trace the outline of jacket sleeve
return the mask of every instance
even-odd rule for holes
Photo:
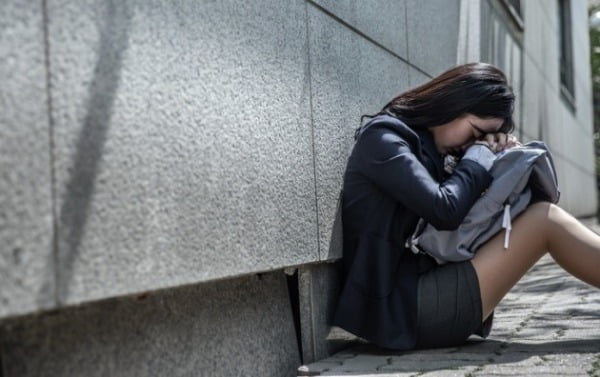
[[[405,140],[396,133],[385,128],[378,127],[367,131],[357,141],[355,155],[358,170],[363,175],[374,185],[389,195],[439,230],[452,230],[458,227],[472,206],[482,193],[491,183],[492,177],[485,168],[473,161],[464,159],[460,161],[449,178],[442,182],[436,181],[418,159]]]

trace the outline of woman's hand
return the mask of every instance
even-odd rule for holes
[[[487,145],[495,154],[509,148],[520,146],[522,145],[515,136],[511,134],[501,133],[491,133],[486,135],[475,143]]]

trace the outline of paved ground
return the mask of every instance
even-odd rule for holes
[[[300,367],[298,375],[357,376],[395,377],[406,376],[586,376],[600,377],[600,290],[591,287],[573,278],[562,270],[548,256],[539,261],[534,267],[504,299],[496,310],[493,331],[485,342],[475,338],[462,347],[408,352],[389,352],[361,342],[324,360]],[[600,227],[592,225],[596,232],[600,234]]]

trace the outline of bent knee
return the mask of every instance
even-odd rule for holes
[[[562,211],[562,209],[555,204],[547,201],[540,201],[532,204],[526,209],[526,212],[533,212],[540,213],[540,214],[548,216],[554,212],[558,211]]]
[[[537,223],[544,223],[548,221],[556,210],[561,208],[550,202],[544,201],[540,201],[532,204],[523,212],[523,217],[527,218],[531,221],[535,221]]]
[[[541,209],[550,210],[550,208],[555,207],[556,207],[556,205],[550,202],[546,201],[537,201],[529,206],[528,209]]]
[[[564,210],[555,204],[550,202],[544,201],[539,201],[541,202],[536,202],[532,204],[528,207],[526,211],[538,212],[543,215],[547,217],[557,212],[563,212]]]
[[[529,219],[537,224],[548,227],[547,230],[549,230],[554,222],[561,218],[565,211],[561,208],[555,204],[547,201],[539,201],[529,206],[524,212],[525,217],[529,218]]]

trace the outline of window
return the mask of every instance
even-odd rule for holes
[[[559,21],[560,45],[559,51],[560,83],[560,87],[561,97],[573,111],[575,102],[574,93],[574,81],[573,66],[572,43],[571,13],[570,4],[570,0],[558,0]]]
[[[522,30],[523,28],[523,21],[521,11],[521,0],[501,0],[502,3],[510,15],[514,23]]]
[[[520,16],[521,16],[521,1],[519,0],[506,0],[510,7],[512,7],[515,12]]]
[[[520,138],[523,138],[523,128],[521,127],[523,119],[522,110],[523,103],[521,94],[523,90],[523,49],[524,27],[521,15],[521,0],[490,0],[481,2],[481,36],[480,41],[481,61],[493,64],[501,68],[505,73],[516,95],[515,110],[513,115]]]

